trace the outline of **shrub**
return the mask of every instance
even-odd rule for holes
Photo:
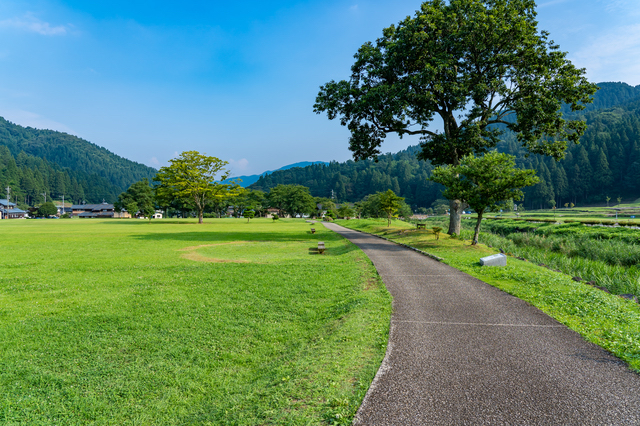
[[[435,235],[437,240],[439,240],[439,235],[443,228],[441,227],[432,227],[432,230],[434,234]]]

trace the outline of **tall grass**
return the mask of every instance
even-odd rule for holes
[[[547,238],[526,233],[513,233],[506,236],[501,236],[483,232],[480,237],[481,242],[501,249],[508,253],[524,258],[532,262],[544,264],[552,268],[588,281],[593,281],[599,286],[604,287],[614,294],[632,293],[640,297],[640,269],[633,263],[633,259],[640,259],[640,249],[636,246],[632,246],[620,241],[586,241],[573,238]]]

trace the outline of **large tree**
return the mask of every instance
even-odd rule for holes
[[[514,200],[520,200],[523,196],[522,187],[533,185],[540,181],[533,170],[516,169],[514,157],[503,153],[491,152],[481,157],[476,157],[469,155],[462,158],[459,164],[454,166],[438,167],[434,170],[431,179],[447,187],[442,194],[449,199],[457,199],[467,204],[477,212],[477,220],[472,245],[477,244],[480,227],[484,212],[487,208]]]
[[[458,165],[462,157],[469,154],[481,155],[496,146],[501,127],[506,127],[516,133],[519,141],[531,152],[562,158],[568,142],[578,142],[586,127],[584,121],[563,119],[560,109],[564,102],[573,110],[583,109],[582,103],[590,103],[597,87],[584,78],[585,69],[576,69],[549,37],[548,33],[537,28],[534,0],[432,0],[423,3],[415,15],[385,29],[375,44],[367,42],[358,50],[350,79],[338,82],[332,81],[322,86],[313,109],[316,113],[326,112],[330,120],[340,116],[340,123],[351,130],[350,147],[355,160],[378,157],[385,134],[420,135],[422,152],[417,156],[436,165]],[[460,232],[460,213],[464,207],[459,199],[450,201],[450,234]],[[434,130],[431,126],[436,116],[443,131]]]
[[[317,208],[314,199],[310,194],[308,188],[301,185],[283,185],[281,184],[271,189],[267,197],[268,201],[271,206],[279,209],[294,218],[298,214],[312,214]]]
[[[162,202],[167,204],[177,201],[184,203],[198,212],[199,223],[203,223],[203,212],[207,204],[216,199],[226,197],[229,191],[238,188],[234,183],[221,183],[228,178],[230,172],[224,167],[229,163],[214,157],[205,155],[195,151],[185,151],[177,158],[170,160],[171,165],[160,168],[153,181],[160,182],[156,189],[157,196]]]
[[[141,212],[142,216],[147,217],[151,221],[155,212],[155,200],[154,191],[145,177],[143,180],[133,184],[124,192],[119,195],[117,201],[114,205],[115,208],[120,211],[124,208],[133,218],[137,212]]]

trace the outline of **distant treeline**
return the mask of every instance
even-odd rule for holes
[[[615,201],[619,197],[626,198],[640,198],[640,86],[633,87],[623,83],[599,83],[600,88],[595,97],[594,103],[578,114],[587,120],[588,128],[579,145],[570,146],[563,161],[556,162],[550,158],[535,155],[527,156],[513,134],[506,133],[497,147],[499,151],[515,155],[518,166],[535,169],[541,180],[537,185],[526,189],[524,203],[527,208],[549,208],[553,199],[558,207],[568,203],[605,203],[606,196]],[[278,171],[261,178],[249,188],[266,191],[279,184],[299,184],[309,187],[313,196],[331,197],[332,193],[338,201],[355,202],[372,193],[385,191],[389,188],[404,198],[414,210],[419,207],[429,207],[440,197],[442,187],[428,180],[433,167],[430,163],[415,159],[420,147],[414,146],[398,153],[379,156],[379,163],[372,161],[333,163]]]
[[[133,183],[146,178],[151,179],[156,173],[155,169],[120,157],[103,148],[82,139],[65,133],[48,130],[42,130],[16,125],[0,117],[0,183],[2,187],[0,198],[6,197],[6,186],[11,187],[12,194],[17,195],[20,202],[33,205],[43,201],[42,193],[59,198],[64,194],[66,198],[77,202],[84,200],[90,203],[106,201],[114,202],[119,194],[125,190]]]
[[[370,161],[348,161],[343,163],[333,162],[327,165],[319,164],[302,168],[294,168],[282,171],[278,171],[262,177],[248,188],[268,191],[279,184],[298,184],[308,187],[313,196],[330,198],[334,196],[337,201],[346,201],[353,202],[361,200],[368,195],[392,189],[395,193],[405,198],[405,202],[413,208],[422,207],[429,207],[439,196],[443,186],[427,180],[434,168],[430,163],[417,160],[416,155],[420,148],[414,146],[395,154],[388,154],[379,156],[378,162]]]

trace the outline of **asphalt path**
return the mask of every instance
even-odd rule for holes
[[[359,425],[640,425],[640,376],[628,369],[625,363],[525,302],[449,266],[391,242],[326,222],[324,226],[342,235],[358,246],[372,261],[394,300],[389,342],[385,358],[357,414],[354,424]]]

